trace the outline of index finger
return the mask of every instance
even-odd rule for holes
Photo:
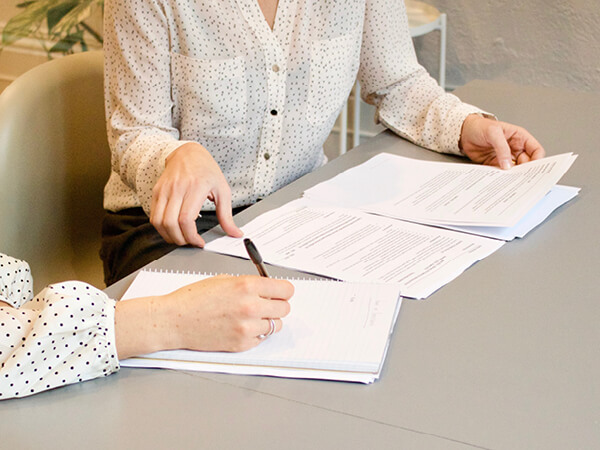
[[[525,149],[524,149],[530,160],[535,160],[544,158],[546,153],[542,146],[534,137],[530,135],[525,143]]]
[[[188,191],[183,200],[179,218],[179,222],[182,233],[187,243],[200,247],[204,247],[205,243],[203,239],[199,234],[196,225],[196,219],[197,219],[202,206],[207,196],[207,192],[202,192]]]
[[[221,187],[213,192],[213,198],[215,205],[215,211],[219,223],[226,234],[232,237],[242,237],[243,233],[234,222],[232,214],[231,197],[230,191],[228,185]]]
[[[289,300],[292,296],[295,290],[293,284],[286,280],[276,279],[257,276],[257,292],[259,296],[266,299],[281,300]]]

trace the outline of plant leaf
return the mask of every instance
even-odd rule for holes
[[[98,0],[79,0],[77,5],[66,14],[55,27],[55,32],[59,34],[68,33],[76,26],[87,19],[90,16],[97,6]]]
[[[93,29],[85,22],[81,22],[80,25],[83,29],[93,37],[98,43],[103,44],[103,37],[97,32]]]
[[[22,38],[33,35],[39,28],[43,21],[45,20],[48,9],[56,5],[60,0],[46,0],[41,2],[38,1],[30,3],[24,10],[10,19],[6,24],[2,32],[2,45],[9,45]]]
[[[73,9],[77,6],[78,1],[71,1],[69,2],[61,3],[54,7],[49,9],[47,13],[47,21],[48,31],[50,35],[54,27]]]
[[[38,0],[30,0],[32,1],[28,1],[20,3],[15,6],[18,8],[25,8],[30,5],[36,2]]]
[[[63,38],[52,47],[48,52],[50,53],[67,53],[72,50],[73,46],[81,41],[83,37],[83,29],[74,33],[68,35]]]

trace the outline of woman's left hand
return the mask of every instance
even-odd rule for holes
[[[529,161],[544,158],[545,150],[533,136],[522,127],[472,114],[468,116],[463,123],[460,141],[460,147],[463,153],[473,161],[478,163],[497,166],[503,169],[509,169],[516,164],[521,164]]]

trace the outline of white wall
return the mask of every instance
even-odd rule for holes
[[[447,72],[447,85],[460,86],[473,79],[492,79],[532,85],[551,86],[580,91],[600,91],[600,0],[528,0],[519,2],[506,0],[485,1],[463,0],[426,0],[448,15]],[[420,61],[436,76],[438,68],[437,60],[438,40],[433,34],[416,38],[415,43]]]

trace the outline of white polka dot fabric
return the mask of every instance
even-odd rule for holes
[[[31,299],[33,295],[32,288],[33,283],[29,266],[26,262],[4,255],[0,253],[0,301],[4,301],[14,307],[18,307]]]
[[[364,100],[377,106],[377,119],[400,135],[418,144],[437,151],[459,153],[458,144],[461,125],[467,114],[480,111],[444,92],[417,62],[411,39],[403,0],[280,0],[273,30],[268,25],[256,0],[220,0],[198,1],[164,0],[107,0],[105,4],[105,69],[106,111],[112,156],[112,173],[105,191],[105,208],[115,211],[140,205],[149,214],[153,187],[164,169],[165,157],[185,142],[196,141],[206,147],[218,163],[231,187],[233,207],[250,204],[327,162],[322,147],[358,75]],[[208,201],[202,209],[215,209]]]
[[[31,292],[31,277],[26,263],[0,254],[0,281],[2,288],[0,300],[13,306],[0,306],[0,399],[26,396],[57,387],[111,374],[120,369],[114,340],[114,318],[115,302],[107,297],[104,293],[85,283],[72,281],[49,286],[32,299]]]

